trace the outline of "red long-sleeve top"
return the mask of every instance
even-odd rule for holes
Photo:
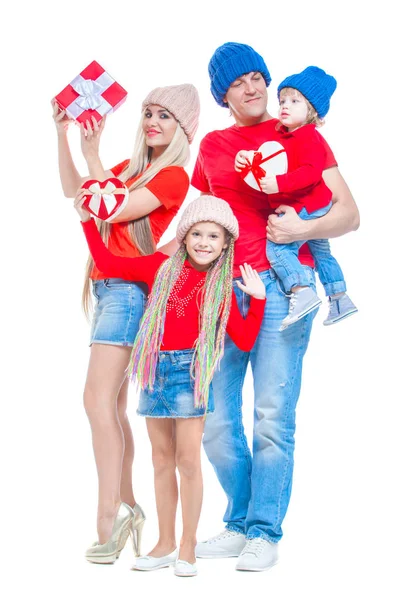
[[[291,132],[280,130],[281,136],[280,141],[286,150],[288,161],[288,173],[276,176],[279,193],[268,195],[268,202],[274,210],[281,204],[287,204],[294,207],[298,213],[304,207],[309,213],[327,206],[332,198],[332,192],[323,181],[322,173],[326,166],[326,150],[323,141],[314,124],[307,124]]]
[[[168,300],[165,320],[163,342],[160,350],[179,350],[192,348],[199,335],[199,316],[198,295],[204,284],[207,273],[198,271],[186,260],[183,268]],[[131,281],[138,281],[146,283],[151,291],[157,271],[163,262],[170,257],[158,252],[152,255],[135,258],[124,258],[113,255],[106,247],[103,242],[93,219],[81,224],[82,225],[93,259],[98,269],[107,277],[116,277]],[[262,322],[266,300],[251,298],[249,310],[246,318],[242,317],[237,304],[235,294],[232,292],[232,300],[231,309],[227,325],[227,332],[237,346],[244,351],[250,351],[256,340]]]

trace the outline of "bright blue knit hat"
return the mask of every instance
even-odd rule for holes
[[[260,72],[264,78],[268,87],[271,81],[271,77],[263,58],[251,47],[244,44],[232,42],[227,42],[216,49],[208,65],[208,70],[211,82],[211,93],[219,105],[225,107],[229,106],[223,100],[230,85],[239,77],[247,73],[254,71]]]
[[[316,66],[309,66],[300,73],[292,75],[283,80],[278,87],[278,98],[282,89],[286,87],[290,87],[299,91],[310,103],[314,108],[321,119],[328,113],[330,105],[330,99],[336,89],[337,83],[335,78]]]

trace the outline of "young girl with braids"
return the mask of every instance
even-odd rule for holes
[[[77,194],[75,205],[83,223],[83,227],[94,262],[107,276],[146,282],[151,292],[131,354],[128,374],[137,380],[141,388],[138,414],[145,416],[152,449],[159,530],[159,542],[149,554],[138,559],[134,568],[141,570],[155,570],[175,563],[175,575],[192,576],[197,574],[195,559],[196,532],[202,503],[202,483],[200,453],[205,414],[214,410],[211,382],[223,354],[225,331],[242,351],[250,351],[257,337],[265,306],[265,287],[256,272],[247,264],[241,267],[243,283],[237,282],[240,289],[252,297],[246,319],[241,316],[232,287],[233,245],[239,234],[237,221],[226,201],[210,196],[201,196],[187,206],[178,225],[176,238],[180,247],[171,258],[159,252],[142,258],[122,258],[112,255],[103,243],[94,222],[81,206],[86,189]],[[183,526],[182,536],[178,554],[175,539],[175,521],[178,496],[176,467],[179,471]]]
[[[70,120],[54,101],[53,116],[58,134],[59,168],[64,195],[73,198],[86,179],[104,180],[111,177],[119,177],[129,189],[129,198],[126,206],[111,223],[101,222],[100,227],[103,238],[111,252],[120,256],[137,257],[155,252],[157,243],[184,201],[189,187],[189,178],[184,168],[190,157],[189,145],[193,140],[198,125],[199,113],[199,98],[196,88],[190,84],[154,88],[142,102],[142,113],[131,160],[126,160],[109,170],[104,170],[99,155],[99,145],[105,121],[86,123],[86,129],[81,125],[81,148],[88,167],[89,177],[81,177],[74,164],[69,147],[67,133]],[[90,359],[84,394],[84,404],[90,423],[99,483],[99,491],[97,521],[98,541],[85,552],[89,561],[99,563],[114,563],[121,549],[112,541],[120,530],[135,530],[136,554],[140,554],[140,538],[145,514],[136,502],[132,487],[133,437],[127,415],[128,388],[125,373],[146,300],[145,290],[131,276],[127,281],[106,274],[89,260],[87,267],[84,297],[84,304],[87,309],[91,286],[96,301],[90,341]]]

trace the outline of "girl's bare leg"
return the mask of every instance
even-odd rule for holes
[[[183,529],[179,552],[179,558],[191,563],[195,562],[196,533],[202,505],[203,487],[201,467],[201,444],[204,426],[204,419],[200,418],[176,419],[176,462],[180,476],[180,488],[182,511]]]
[[[98,520],[97,518],[98,538],[100,544],[105,543],[110,537],[113,525],[121,500],[121,476],[125,446],[124,435],[118,416],[117,405],[117,398],[125,378],[125,371],[128,364],[130,353],[130,348],[103,344],[92,344],[88,372],[84,394],[84,405],[89,419],[92,432],[92,438],[99,483]]]
[[[152,457],[154,469],[154,479],[157,511],[159,526],[159,541],[149,554],[157,558],[170,554],[176,547],[175,526],[178,497],[175,456],[176,449],[175,442],[175,420],[167,418],[146,418],[146,424],[152,447]]]

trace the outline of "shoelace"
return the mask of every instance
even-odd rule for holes
[[[267,542],[264,539],[260,538],[255,538],[247,541],[245,549],[244,548],[243,553],[250,553],[255,554],[258,558],[260,555],[263,551]]]
[[[292,294],[290,297],[289,304],[289,308],[288,315],[291,315],[295,307],[298,297],[296,294]]]
[[[236,532],[229,530],[225,529],[219,534],[209,539],[208,542],[211,543],[231,537],[239,535],[238,534],[238,532]]]
[[[340,306],[339,299],[331,298],[330,297],[330,302],[329,313],[334,313],[336,308],[337,313],[340,314]]]

